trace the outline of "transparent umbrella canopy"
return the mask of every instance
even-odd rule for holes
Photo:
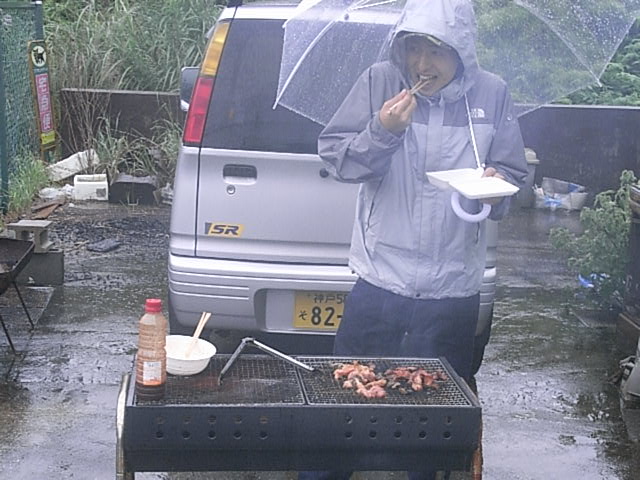
[[[596,84],[640,11],[640,0],[473,0],[478,26],[476,47],[481,68],[497,74],[506,81],[516,102],[527,106],[520,114],[587,86]],[[394,27],[405,8],[428,7],[429,2],[424,0],[310,0],[301,2],[284,26],[284,40],[277,96],[274,106],[279,104],[325,126],[346,96],[359,75],[375,62],[387,59]]]

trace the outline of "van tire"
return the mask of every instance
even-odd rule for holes
[[[247,332],[224,330],[214,330],[216,329],[203,333],[202,337],[205,338],[216,347],[216,352],[220,354],[230,354],[234,352],[240,344],[243,338],[251,335]]]
[[[169,297],[167,303],[167,307],[169,318],[168,317],[169,329],[169,335],[186,335],[188,336],[193,335],[194,328],[190,328],[183,325],[178,322],[176,313],[173,310],[171,302]]]

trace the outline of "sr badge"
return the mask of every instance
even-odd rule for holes
[[[224,223],[206,222],[205,225],[205,234],[208,236],[219,236],[224,237],[239,238],[242,234],[245,226],[238,224],[230,224]]]

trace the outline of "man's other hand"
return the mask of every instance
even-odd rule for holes
[[[495,168],[491,167],[487,167],[484,171],[482,177],[495,177],[504,180],[504,176],[499,173]],[[494,205],[500,202],[504,197],[491,197],[489,198],[485,198],[480,201],[490,205]]]

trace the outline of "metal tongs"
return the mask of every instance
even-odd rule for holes
[[[222,383],[223,376],[227,373],[242,351],[247,345],[253,346],[277,358],[285,361],[295,366],[311,372],[315,371],[315,368],[305,364],[283,353],[256,340],[252,337],[244,337],[222,369],[218,377],[218,386]]]

